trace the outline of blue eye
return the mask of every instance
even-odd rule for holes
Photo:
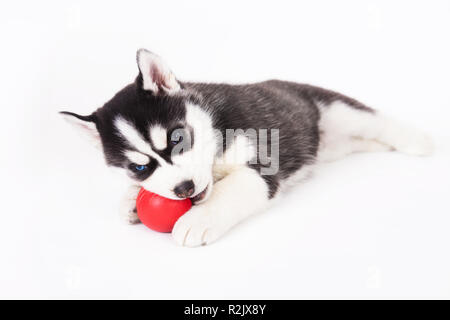
[[[175,128],[170,135],[170,141],[171,145],[175,145],[174,146],[182,142],[185,136],[187,136],[187,134],[186,129],[182,128]]]
[[[135,168],[137,171],[143,171],[148,167],[145,165],[136,165]]]

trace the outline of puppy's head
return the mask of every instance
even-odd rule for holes
[[[108,165],[123,169],[131,179],[149,191],[171,199],[192,198],[196,203],[206,199],[212,187],[212,167],[216,144],[210,116],[200,106],[201,102],[197,95],[185,89],[160,57],[146,50],[142,49],[137,52],[139,75],[135,81],[117,93],[110,101],[90,115],[83,116],[70,112],[61,112],[64,117],[86,134],[97,144],[101,146]]]

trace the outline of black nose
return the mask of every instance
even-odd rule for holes
[[[194,184],[192,180],[186,180],[177,185],[174,189],[174,193],[175,193],[177,197],[182,198],[187,198],[193,195],[194,193],[195,188]]]

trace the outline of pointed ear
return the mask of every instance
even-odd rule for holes
[[[96,126],[95,120],[95,116],[94,114],[87,116],[83,116],[70,112],[63,111],[59,113],[64,117],[64,119],[68,122],[86,137],[93,143],[95,147],[100,148],[101,144],[100,136]]]
[[[142,88],[147,91],[153,92],[154,94],[165,93],[171,94],[180,90],[180,85],[166,63],[157,55],[145,49],[141,49],[137,51],[137,62],[142,78]]]

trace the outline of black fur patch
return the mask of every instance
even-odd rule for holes
[[[225,129],[232,129],[275,129],[279,129],[279,172],[274,176],[263,176],[270,189],[270,197],[274,196],[278,189],[280,181],[287,178],[306,164],[312,163],[316,155],[319,142],[319,131],[318,127],[319,113],[317,106],[309,97],[302,94],[299,85],[278,81],[269,81],[250,85],[204,84],[184,84],[188,87],[202,94],[204,108],[214,115],[214,127],[220,129],[225,137]],[[259,163],[250,166],[259,172],[264,165]],[[269,133],[268,138],[268,145],[270,146],[271,141]]]
[[[355,108],[370,112],[375,112],[358,101],[337,93],[321,88],[308,85],[276,80],[271,80],[260,83],[243,85],[187,83],[182,84],[186,88],[200,94],[203,101],[202,106],[213,115],[214,127],[222,131],[224,137],[226,129],[279,129],[279,172],[273,176],[262,176],[269,187],[269,197],[271,198],[277,193],[281,181],[289,177],[305,165],[312,164],[315,160],[319,144],[319,125],[320,113],[318,109],[318,103],[328,105],[336,101],[341,101]],[[264,165],[258,162],[250,166],[259,172]],[[269,133],[268,146],[271,143]]]

